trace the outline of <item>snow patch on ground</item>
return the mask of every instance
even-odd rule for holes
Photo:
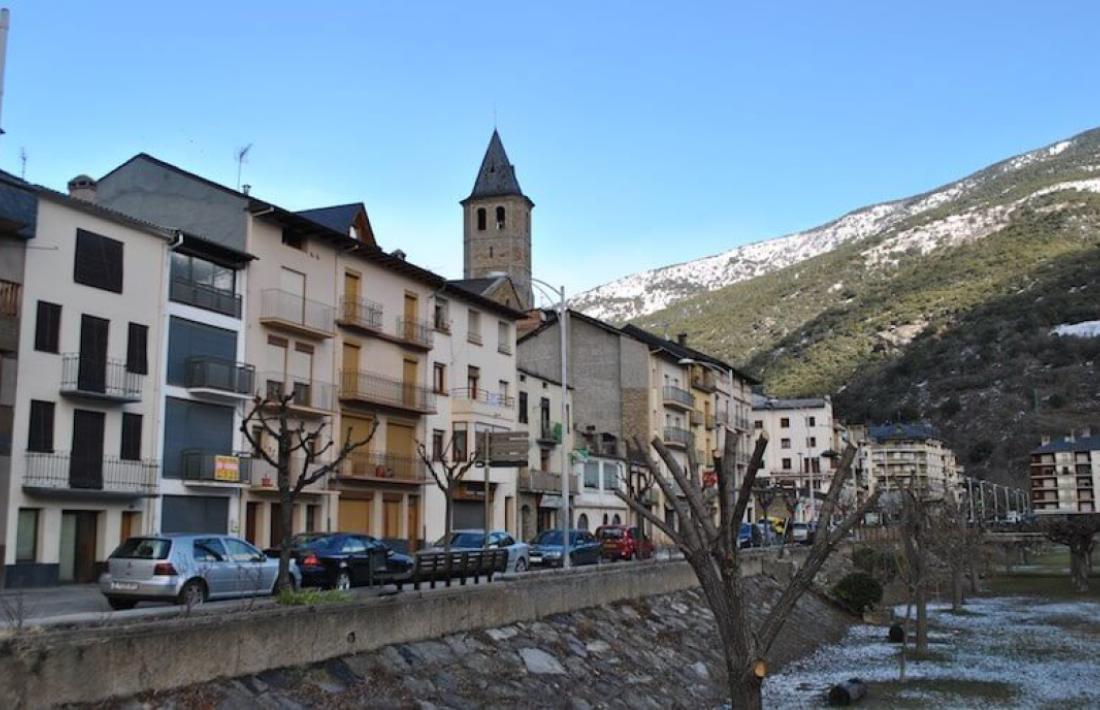
[[[976,681],[1001,684],[1013,690],[1012,707],[1035,708],[1063,704],[1076,708],[1096,701],[1092,695],[1100,685],[1100,624],[1100,604],[1092,602],[1063,602],[1047,603],[1033,597],[1006,597],[972,600],[967,606],[968,615],[954,616],[944,605],[929,605],[933,660],[906,662],[907,679],[932,681],[902,692],[905,698],[945,707],[989,706],[972,698],[952,697],[945,692],[932,692],[936,681]],[[795,663],[764,682],[765,707],[805,707],[822,705],[823,694],[833,683],[857,676],[871,684],[865,707],[885,707],[881,694],[876,698],[874,683],[894,683],[898,677],[898,646],[885,642],[886,628],[865,625],[854,627],[841,642],[818,649],[815,653]]]
[[[1087,337],[1100,337],[1100,320],[1086,321],[1073,324],[1061,324],[1053,328],[1049,333],[1053,335],[1064,336]]]

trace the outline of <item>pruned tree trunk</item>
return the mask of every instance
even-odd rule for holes
[[[1085,593],[1089,591],[1089,566],[1090,550],[1086,547],[1082,545],[1075,545],[1070,547],[1071,571],[1071,578],[1074,588],[1077,592]]]
[[[962,568],[957,566],[952,568],[952,610],[957,613],[961,611],[964,603],[964,576]]]

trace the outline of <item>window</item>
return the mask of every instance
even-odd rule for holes
[[[201,538],[193,541],[192,552],[195,561],[199,563],[207,563],[220,562],[226,559],[225,549],[220,539],[216,538]]]
[[[20,508],[18,514],[16,544],[16,562],[35,562],[37,554],[37,545],[39,514],[39,509]]]
[[[754,423],[754,429],[759,430],[763,429],[763,421],[761,420],[755,420]]]
[[[485,208],[481,207],[483,208],[478,208],[476,213],[477,219],[477,231],[485,231],[487,225],[486,212]]]
[[[551,453],[549,449],[540,447],[539,454],[540,461],[539,466],[539,470],[544,471],[550,471],[550,455]]]
[[[27,451],[52,453],[54,450],[53,446],[54,430],[54,414],[55,406],[53,402],[32,400],[30,404],[30,421]]]
[[[790,426],[790,419],[785,417],[780,419],[780,424],[781,428],[789,428]]]
[[[139,374],[148,374],[147,350],[148,326],[129,322],[128,335],[126,368],[128,372]]]
[[[437,330],[445,332],[450,332],[450,325],[448,317],[449,307],[448,300],[437,297],[434,302],[433,315],[433,327]]]
[[[301,250],[305,250],[305,239],[303,235],[292,231],[288,229],[284,229],[282,233],[282,243],[295,249]]]
[[[126,460],[140,460],[141,454],[142,414],[123,413],[120,452],[120,458]]]
[[[468,458],[467,431],[467,425],[464,423],[456,423],[453,428],[452,441],[452,461],[466,461]]]
[[[35,335],[35,350],[54,353],[59,352],[59,336],[61,312],[61,305],[41,301],[37,301],[37,308],[36,326]]]
[[[319,514],[320,506],[311,504],[306,506],[306,532],[314,532],[318,530]]]
[[[588,518],[586,514],[582,513],[578,518],[578,523],[577,525],[579,530],[588,531],[589,525]]]
[[[786,449],[791,449],[791,442],[789,438],[781,438],[781,448]]]
[[[506,404],[508,400],[509,394],[509,382],[504,380],[499,380],[498,385],[498,390],[501,401],[501,404]]]
[[[437,362],[433,366],[433,388],[435,393],[444,394],[447,392],[446,383],[446,364]]]
[[[443,461],[445,431],[438,429],[434,429],[432,435],[432,461]]]
[[[518,419],[519,423],[528,423],[528,396],[526,391],[520,391],[518,397]]]
[[[498,351],[505,354],[512,354],[511,335],[509,323],[505,321],[498,321]]]
[[[808,437],[807,442],[809,448],[816,448],[817,444],[816,443],[816,437]]]
[[[232,560],[238,562],[247,562],[252,561],[263,555],[256,548],[240,540],[232,538],[225,538],[224,543]]]
[[[480,372],[479,368],[471,365],[472,366],[468,366],[468,376],[467,381],[468,395],[470,399],[476,399],[478,395]]]
[[[467,338],[469,342],[480,345],[482,343],[480,319],[480,312],[469,308],[468,313],[468,319]]]
[[[235,270],[229,267],[214,263],[200,257],[178,252],[172,253],[171,272],[172,280],[208,287],[217,291],[231,294],[235,292]]]
[[[584,482],[584,487],[588,489],[600,489],[600,461],[585,461],[583,470]]]
[[[77,229],[74,271],[74,282],[113,292],[122,293],[123,287],[123,246],[122,242],[83,230]]]
[[[809,416],[807,420],[807,426],[812,427],[816,426],[816,418],[813,416]]]
[[[495,211],[496,223],[496,227],[498,230],[502,230],[506,227],[505,218],[505,208],[502,206],[498,206]]]
[[[788,458],[782,458],[782,469],[785,471],[791,471],[792,459]]]

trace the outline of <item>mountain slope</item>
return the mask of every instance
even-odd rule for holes
[[[1078,163],[1080,150],[1070,150],[1088,142],[1088,133],[1077,137],[1011,158],[958,181],[917,196],[858,209],[822,226],[783,237],[742,246],[713,256],[633,274],[582,293],[571,301],[574,307],[590,315],[616,322],[623,322],[653,313],[686,298],[776,271],[834,249],[844,244],[887,232],[898,224],[954,206],[961,207],[994,193],[1006,175],[1027,179],[1050,170],[1069,174],[1073,167],[1085,168],[1078,178],[1092,177],[1088,170],[1094,163]],[[947,223],[940,228],[950,231],[963,225]]]

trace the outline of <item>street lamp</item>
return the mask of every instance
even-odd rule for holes
[[[549,298],[558,297],[557,310],[560,334],[561,366],[560,380],[561,388],[561,423],[563,432],[562,441],[558,442],[561,452],[562,498],[562,512],[563,546],[562,566],[565,570],[570,567],[570,543],[571,519],[569,497],[570,493],[569,489],[570,473],[569,453],[566,449],[565,436],[569,426],[567,400],[568,396],[567,361],[567,335],[569,318],[564,284],[559,289],[544,281],[531,277],[532,284],[545,296]]]

